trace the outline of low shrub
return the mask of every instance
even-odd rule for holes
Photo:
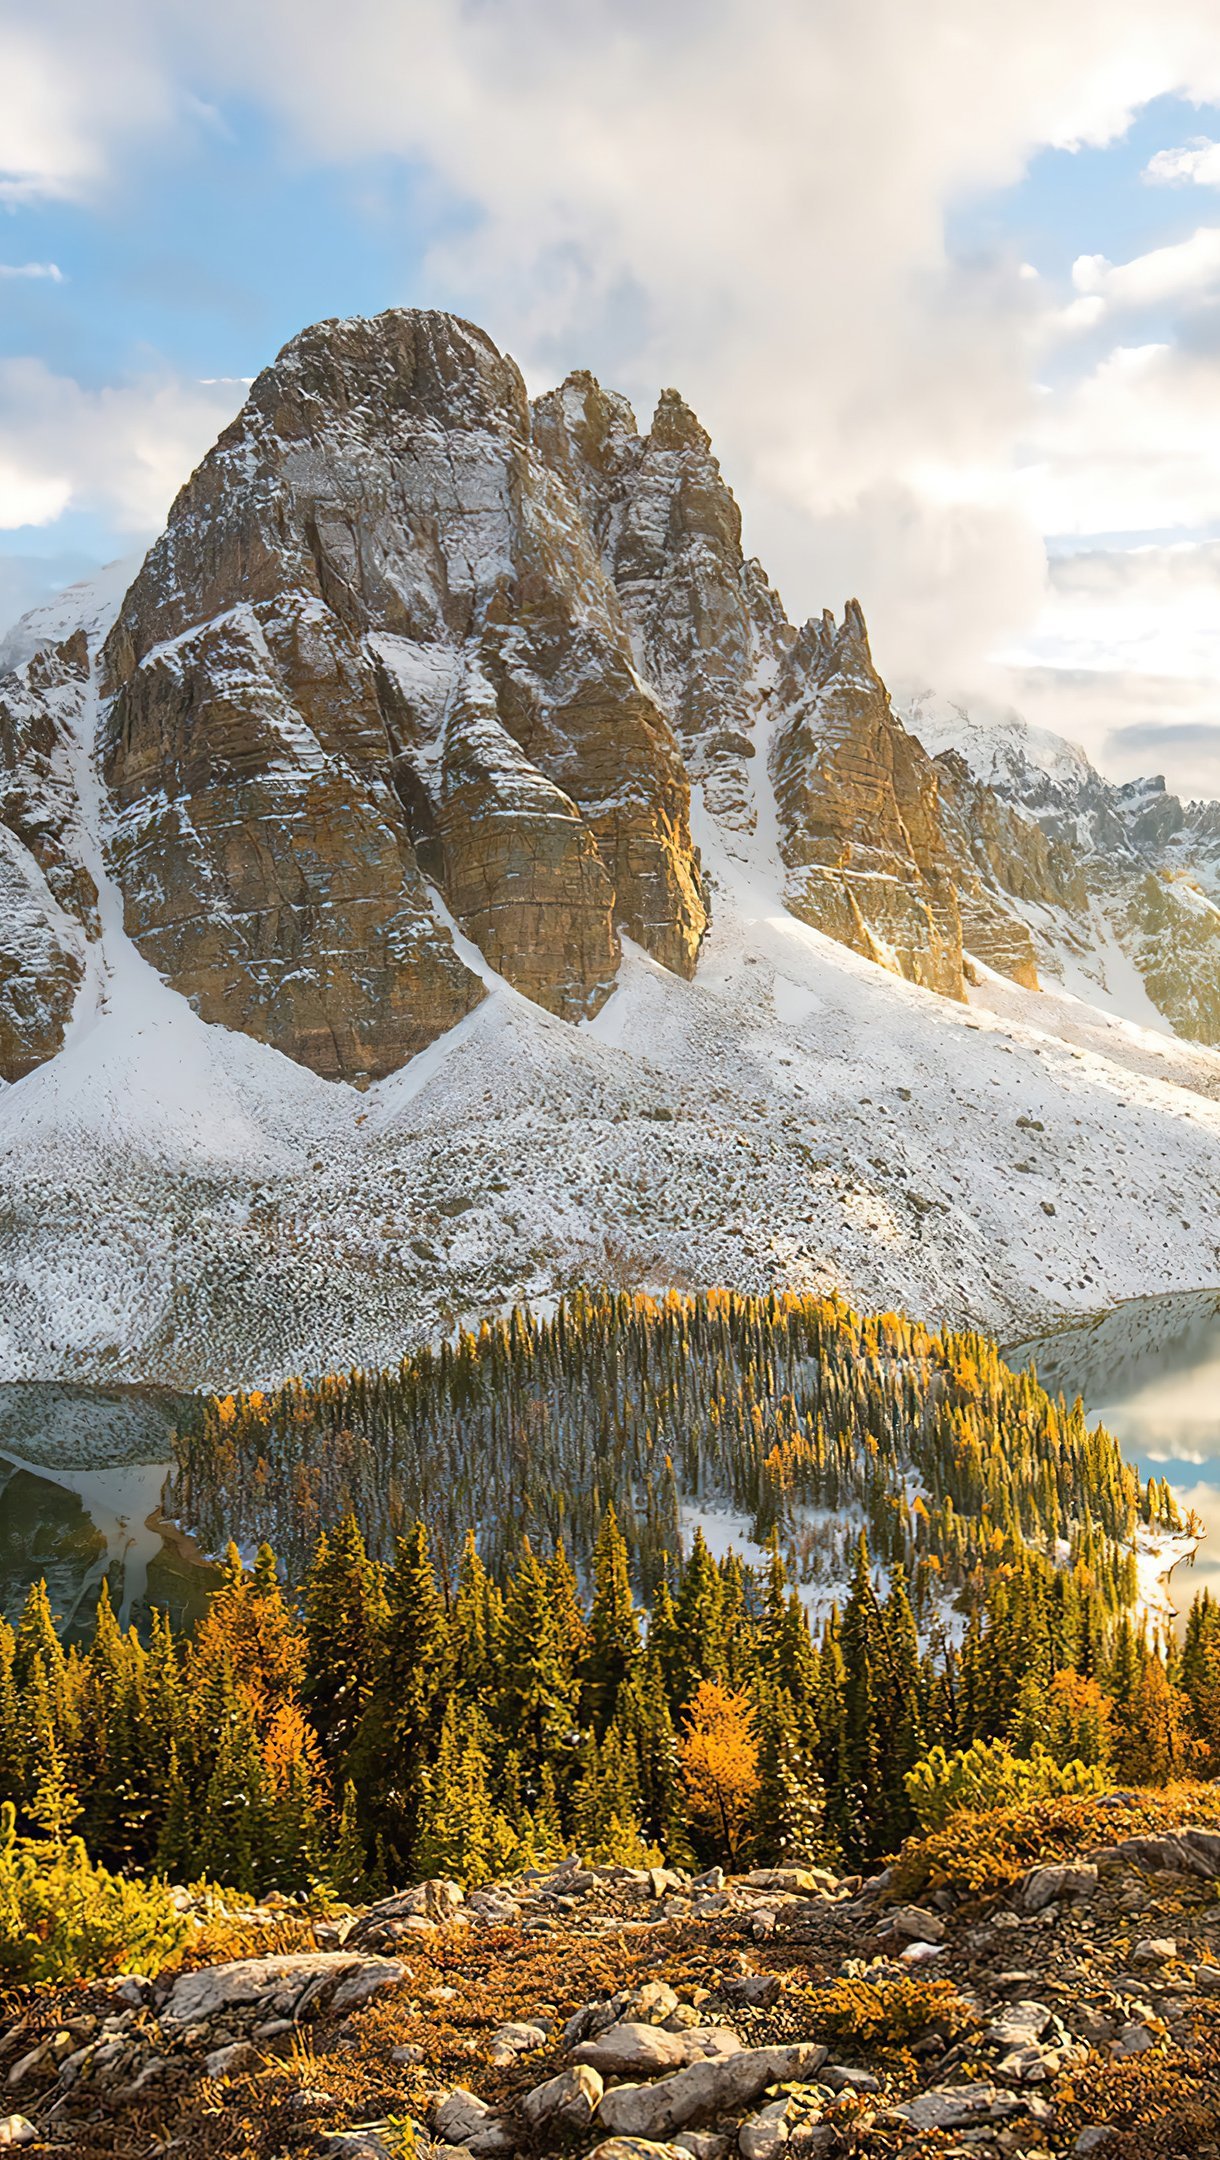
[[[91,1862],[80,1839],[58,1841],[17,1838],[14,1806],[6,1802],[0,1806],[0,1977],[14,1985],[94,1978],[128,1968],[152,1975],[177,1954],[191,1933],[191,1922],[176,1910],[164,1883],[128,1881]]]
[[[878,2055],[901,2055],[926,2032],[935,2031],[949,2044],[979,2026],[979,2018],[950,1982],[907,1975],[891,1978],[841,1976],[824,1988],[810,1991],[807,1998],[812,2030],[828,2043],[848,2044]]]
[[[908,1840],[891,1866],[886,1900],[906,1903],[944,1887],[975,1894],[1005,1890],[1028,1869],[1043,1862],[1071,1859],[1091,1848],[1114,1845],[1124,1838],[1193,1823],[1220,1827],[1220,1785],[1182,1782],[1163,1788],[1067,1795],[989,1811],[958,1810],[941,1828]]]
[[[938,1745],[907,1774],[903,1782],[917,1820],[924,1830],[940,1830],[958,1811],[978,1813],[1030,1804],[1043,1799],[1081,1796],[1105,1791],[1108,1780],[1102,1768],[1075,1760],[1061,1765],[1049,1751],[1037,1744],[1028,1756],[1017,1755],[1005,1741],[979,1741],[950,1755]]]

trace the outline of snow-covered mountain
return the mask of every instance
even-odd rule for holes
[[[899,700],[905,721],[949,776],[962,761],[969,777],[1048,841],[1050,873],[1031,883],[1019,849],[1015,877],[998,864],[999,881],[1030,927],[1042,975],[1127,1017],[1207,1043],[1220,1043],[1220,804],[1182,801],[1168,792],[1160,775],[1118,785],[1104,780],[1079,747],[1010,713],[984,717],[925,692]]]
[[[1200,1285],[1220,1275],[1220,1054],[1037,986],[1041,910],[1073,908],[1082,873],[1072,845],[960,757],[932,757],[893,713],[857,607],[797,630],[741,544],[738,512],[697,420],[671,391],[643,436],[626,404],[580,374],[530,409],[513,363],[455,318],[399,314],[311,330],[286,349],[175,504],[167,530],[116,607],[86,593],[16,641],[27,655],[0,685],[0,1072],[0,1376],[95,1375],[198,1384],[385,1358],[456,1320],[587,1277],[637,1283],[846,1288],[858,1302],[972,1319],[1000,1331],[1144,1291]]]

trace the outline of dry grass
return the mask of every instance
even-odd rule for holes
[[[1087,2124],[1105,2123],[1120,2133],[1113,2147],[1114,2160],[1177,2160],[1178,2155],[1190,2155],[1192,2160],[1208,2160],[1220,2151],[1220,2004],[1208,2005],[1185,2021],[1187,2032],[1175,2029],[1168,2049],[1111,2063],[1093,2060],[1059,2088],[1060,2130],[1068,2149],[1076,2133]]]

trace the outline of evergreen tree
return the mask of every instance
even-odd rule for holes
[[[347,1756],[358,1734],[378,1680],[385,1641],[387,1612],[383,1570],[368,1555],[354,1516],[347,1516],[331,1538],[323,1533],[304,1581],[304,1600],[306,1642],[303,1692],[324,1754],[341,1782]]]
[[[627,1549],[612,1504],[604,1514],[593,1552],[593,1594],[589,1626],[589,1647],[584,1666],[584,1713],[600,1734],[614,1716],[621,1690],[632,1682],[641,1654],[640,1630],[631,1590]]]
[[[500,1712],[503,1731],[512,1734],[535,1781],[544,1764],[558,1759],[573,1731],[577,1686],[560,1641],[547,1577],[527,1540],[506,1597]]]

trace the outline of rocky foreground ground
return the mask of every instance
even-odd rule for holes
[[[1159,1820],[1122,1795],[1076,1810],[1060,1806],[1048,1858],[1015,1872],[986,1826],[951,1859],[924,1853],[866,1881],[815,1870],[769,1870],[737,1877],[566,1864],[466,1894],[453,1882],[424,1882],[368,1908],[312,1917],[279,1898],[206,1924],[198,1955],[242,1954],[8,2000],[0,2040],[0,2075],[10,2115],[0,2143],[91,2160],[165,2155],[347,2160],[508,2160],[555,2153],[605,2160],[834,2160],[841,2155],[1112,2153],[1115,2160],[1220,2154],[1220,1829]]]

